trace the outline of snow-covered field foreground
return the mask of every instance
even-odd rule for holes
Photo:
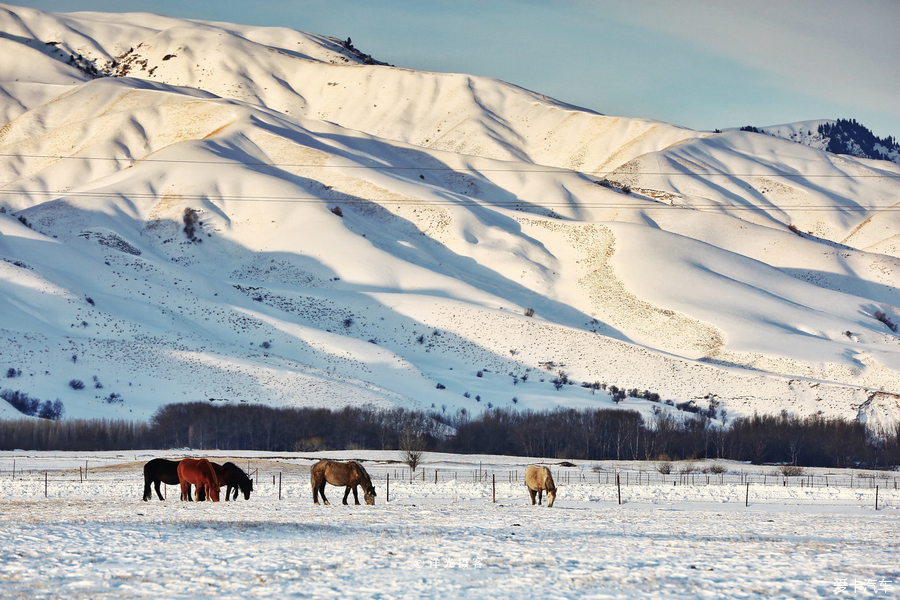
[[[141,465],[154,456],[200,455],[196,452],[44,453],[0,452],[0,596],[7,598],[270,598],[297,597],[416,598],[579,597],[610,598],[897,597],[900,593],[900,494],[890,473],[873,480],[856,471],[850,488],[850,472],[806,470],[815,477],[793,478],[786,487],[773,468],[725,463],[728,475],[682,475],[660,476],[649,464],[582,461],[572,468],[549,462],[560,488],[555,507],[532,507],[521,478],[527,458],[426,454],[424,482],[419,470],[413,483],[404,476],[397,452],[333,452],[297,455],[201,453],[210,457],[232,458],[257,479],[250,501],[182,504],[170,485],[166,501],[142,502]],[[376,506],[340,506],[342,489],[327,487],[332,506],[312,505],[307,467],[322,457],[361,458],[375,481],[378,495]],[[629,476],[619,506],[614,472]],[[868,482],[879,485],[879,510],[875,511],[875,490]]]

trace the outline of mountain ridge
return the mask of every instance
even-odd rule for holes
[[[900,340],[879,317],[900,323],[896,199],[900,169],[891,163],[842,156],[747,132],[703,133],[650,120],[600,116],[503,82],[461,74],[429,74],[366,62],[335,39],[286,30],[197,22],[149,15],[55,14],[3,5],[0,44],[13,60],[0,71],[0,257],[2,360],[22,375],[4,379],[0,387],[64,402],[67,416],[149,416],[161,404],[184,399],[336,407],[355,404],[477,410],[487,407],[615,406],[610,394],[570,384],[557,389],[552,378],[649,390],[672,402],[716,400],[732,417],[757,411],[856,417],[878,430],[900,417]],[[652,417],[654,409],[675,411],[671,405],[630,397],[619,404]],[[122,77],[96,77],[80,64],[119,70]]]

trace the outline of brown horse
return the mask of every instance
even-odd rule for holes
[[[320,494],[325,505],[330,504],[324,493],[326,483],[336,486],[346,486],[345,494],[343,500],[344,505],[348,504],[347,498],[352,489],[355,504],[360,505],[357,493],[357,485],[363,488],[366,504],[374,506],[376,493],[368,474],[358,461],[341,462],[326,460],[321,460],[311,467],[311,483],[314,499],[314,504],[319,504],[318,494]]]
[[[190,485],[197,485],[197,499],[207,495],[214,502],[219,502],[219,483],[214,469],[208,459],[184,459],[178,464],[177,471],[182,491],[182,500],[190,499]]]
[[[529,465],[526,470],[525,481],[530,494],[533,506],[535,503],[535,497],[537,494],[537,505],[541,504],[543,490],[547,492],[548,507],[552,507],[556,497],[556,487],[550,471],[548,467],[537,465]]]
[[[253,482],[244,471],[232,462],[227,462],[223,465],[213,462],[210,463],[215,471],[219,486],[226,486],[226,491],[225,500],[228,501],[233,494],[233,499],[237,500],[239,490],[244,495],[245,500],[249,500],[250,495],[253,490]]]

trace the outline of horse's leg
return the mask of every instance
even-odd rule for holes
[[[536,491],[529,488],[528,490],[532,501],[532,505],[536,505]]]
[[[542,503],[543,489],[539,489],[538,491],[537,489],[538,501],[538,502],[539,507]]]
[[[358,499],[357,488],[357,486],[353,486],[352,489],[355,502],[356,505],[359,505],[360,503]]]
[[[165,501],[160,489],[161,481],[161,480],[158,479],[154,481],[154,485],[156,493],[160,501]],[[150,495],[152,499],[152,492]]]
[[[190,488],[190,484],[183,480],[181,482],[181,501],[190,501],[191,499]]]
[[[345,491],[345,493],[343,499],[343,505],[348,505],[348,501],[347,500],[349,496],[351,490],[351,486],[346,486]],[[354,496],[355,494],[355,488],[354,490]]]
[[[143,497],[143,501],[148,501],[152,496],[151,485],[151,480],[145,474],[145,484]]]
[[[323,482],[319,488],[319,492],[321,495],[324,504],[326,505],[330,505],[330,503],[327,499],[325,495],[325,491],[326,483],[324,480]]]

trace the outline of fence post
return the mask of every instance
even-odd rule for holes
[[[389,503],[389,488],[390,476],[389,471],[386,475],[386,503]]]
[[[621,497],[621,488],[620,477],[618,473],[616,475],[616,481],[618,492],[618,504],[620,505],[622,504]]]
[[[439,470],[435,469],[435,484],[439,483],[438,482],[438,471]]]
[[[279,500],[283,499],[282,498],[282,472],[279,472],[278,477],[278,488]]]
[[[746,485],[745,505],[745,507],[749,507],[749,481]]]
[[[83,483],[83,475],[81,467],[79,467],[80,484],[81,483]]]
[[[875,505],[875,510],[878,511],[878,504],[879,490],[879,486],[876,485]]]
[[[48,496],[48,473],[49,472],[45,471],[45,498],[49,497]]]
[[[494,473],[492,476],[493,497],[493,502],[496,503],[496,476]]]

